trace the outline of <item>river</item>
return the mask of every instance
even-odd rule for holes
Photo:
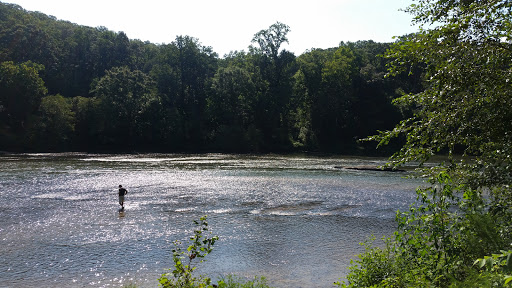
[[[158,277],[172,267],[173,241],[180,240],[186,244],[194,226],[192,221],[207,214],[210,230],[221,238],[196,271],[216,279],[229,273],[244,277],[265,276],[273,287],[329,287],[347,274],[350,260],[364,250],[359,244],[373,235],[378,239],[393,232],[395,228],[394,216],[397,209],[404,210],[416,199],[415,189],[419,184],[418,180],[404,178],[406,173],[349,170],[341,167],[384,164],[386,159],[377,158],[292,156],[270,155],[259,156],[215,154],[194,155],[180,154],[101,155],[64,153],[0,155],[0,287],[121,287],[132,283],[140,287],[158,287]],[[121,214],[118,210],[117,188],[120,183],[127,188],[126,209]]]

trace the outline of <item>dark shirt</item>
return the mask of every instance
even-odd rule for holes
[[[127,190],[124,188],[119,188],[119,196],[123,196],[127,194]]]

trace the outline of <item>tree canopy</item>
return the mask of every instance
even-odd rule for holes
[[[436,27],[406,37],[403,42],[396,43],[387,56],[395,60],[390,63],[390,73],[395,74],[413,70],[415,66],[421,66],[425,74],[426,89],[419,93],[406,95],[395,100],[397,104],[410,106],[415,108],[413,117],[405,120],[392,131],[385,133],[384,141],[401,133],[407,133],[407,143],[393,159],[398,163],[410,161],[423,161],[440,152],[448,152],[451,156],[461,152],[467,156],[473,156],[478,160],[460,164],[474,173],[467,174],[478,185],[486,185],[480,181],[492,180],[492,185],[503,184],[511,184],[512,170],[504,170],[496,173],[495,169],[504,169],[511,166],[507,156],[511,154],[512,108],[512,68],[510,60],[512,56],[511,3],[507,1],[419,1],[419,4],[411,6],[408,11],[415,15],[415,21],[425,25],[434,24]],[[490,166],[480,165],[468,167],[477,163],[493,164]]]
[[[19,139],[26,137],[26,133],[32,124],[31,116],[38,110],[42,97],[46,95],[47,91],[43,81],[39,75],[39,71],[43,69],[42,65],[29,62],[17,64],[11,61],[0,62],[0,131],[3,131],[5,141],[10,145],[21,145],[23,140],[16,140],[14,135],[19,135]]]
[[[179,35],[169,44],[156,44],[129,39],[125,32],[113,32],[104,27],[93,28],[62,21],[38,12],[26,11],[18,5],[0,3],[0,63],[17,66],[30,60],[36,68],[45,93],[30,95],[40,100],[42,96],[62,96],[70,106],[65,106],[59,98],[49,98],[42,108],[37,100],[31,109],[26,110],[25,120],[9,118],[3,113],[0,134],[7,137],[0,137],[0,150],[13,151],[73,150],[103,152],[151,151],[172,152],[188,151],[261,152],[283,152],[304,151],[338,153],[375,153],[374,146],[357,141],[380,130],[392,128],[402,117],[399,110],[389,103],[399,95],[397,91],[410,91],[411,85],[402,74],[393,78],[383,79],[387,61],[378,56],[384,53],[390,44],[367,41],[344,43],[330,49],[313,49],[297,56],[282,47],[288,41],[289,25],[277,22],[255,33],[248,51],[234,51],[222,58],[194,37]],[[35,122],[51,121],[47,109],[57,107],[71,109],[66,115],[71,117],[69,129]],[[55,138],[50,146],[42,142],[34,129],[22,133],[18,127],[29,118],[33,121],[33,127],[53,127],[61,132],[47,134]],[[5,100],[0,113],[7,111]],[[0,95],[9,95],[5,89]]]
[[[412,116],[402,121],[393,129],[369,138],[380,141],[381,146],[396,137],[404,137],[406,141],[401,150],[393,155],[391,165],[401,165],[405,163],[417,163],[421,166],[435,155],[449,155],[445,162],[418,170],[428,178],[431,187],[417,189],[418,201],[407,211],[397,211],[398,230],[385,248],[370,248],[361,256],[348,279],[349,283],[340,286],[357,287],[509,287],[512,280],[512,190],[512,162],[511,158],[512,104],[511,62],[512,56],[512,1],[481,1],[421,0],[407,9],[421,27],[418,33],[406,36],[392,46],[386,54],[389,60],[389,75],[407,73],[414,76],[419,70],[424,82],[424,89],[404,95],[394,100],[394,104],[411,109]]]

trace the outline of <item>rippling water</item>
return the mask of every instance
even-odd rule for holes
[[[339,166],[376,165],[384,163],[384,159],[356,158],[331,158],[284,156],[248,156],[215,154],[199,155],[154,154],[136,155],[26,154],[0,156],[0,287],[117,287],[132,283],[140,287],[158,287],[157,278],[173,265],[171,254],[174,239],[186,241],[193,228],[192,220],[207,214],[211,230],[221,237],[213,252],[196,272],[214,277],[233,273],[244,277],[265,276],[274,287],[332,287],[332,283],[345,276],[350,259],[363,250],[359,244],[373,234],[378,238],[391,233],[395,226],[393,219],[397,209],[406,209],[414,200],[417,180],[403,179],[404,173],[360,171],[334,168]],[[116,188],[120,183],[128,189],[125,212],[119,214]]]

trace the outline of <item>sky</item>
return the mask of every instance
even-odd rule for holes
[[[417,31],[417,28],[411,25],[412,16],[400,10],[412,4],[413,0],[263,0],[254,1],[234,0],[134,0],[0,0],[5,3],[14,3],[29,11],[38,11],[56,18],[81,25],[96,27],[103,26],[115,32],[124,31],[130,39],[138,39],[158,44],[171,43],[179,35],[196,37],[203,46],[211,46],[221,57],[231,51],[247,51],[255,34],[277,22],[289,25],[288,44],[284,43],[281,47],[298,55],[312,48],[325,48],[337,47],[341,41],[350,42],[361,40],[373,40],[377,42],[393,42],[393,36],[399,36]]]

